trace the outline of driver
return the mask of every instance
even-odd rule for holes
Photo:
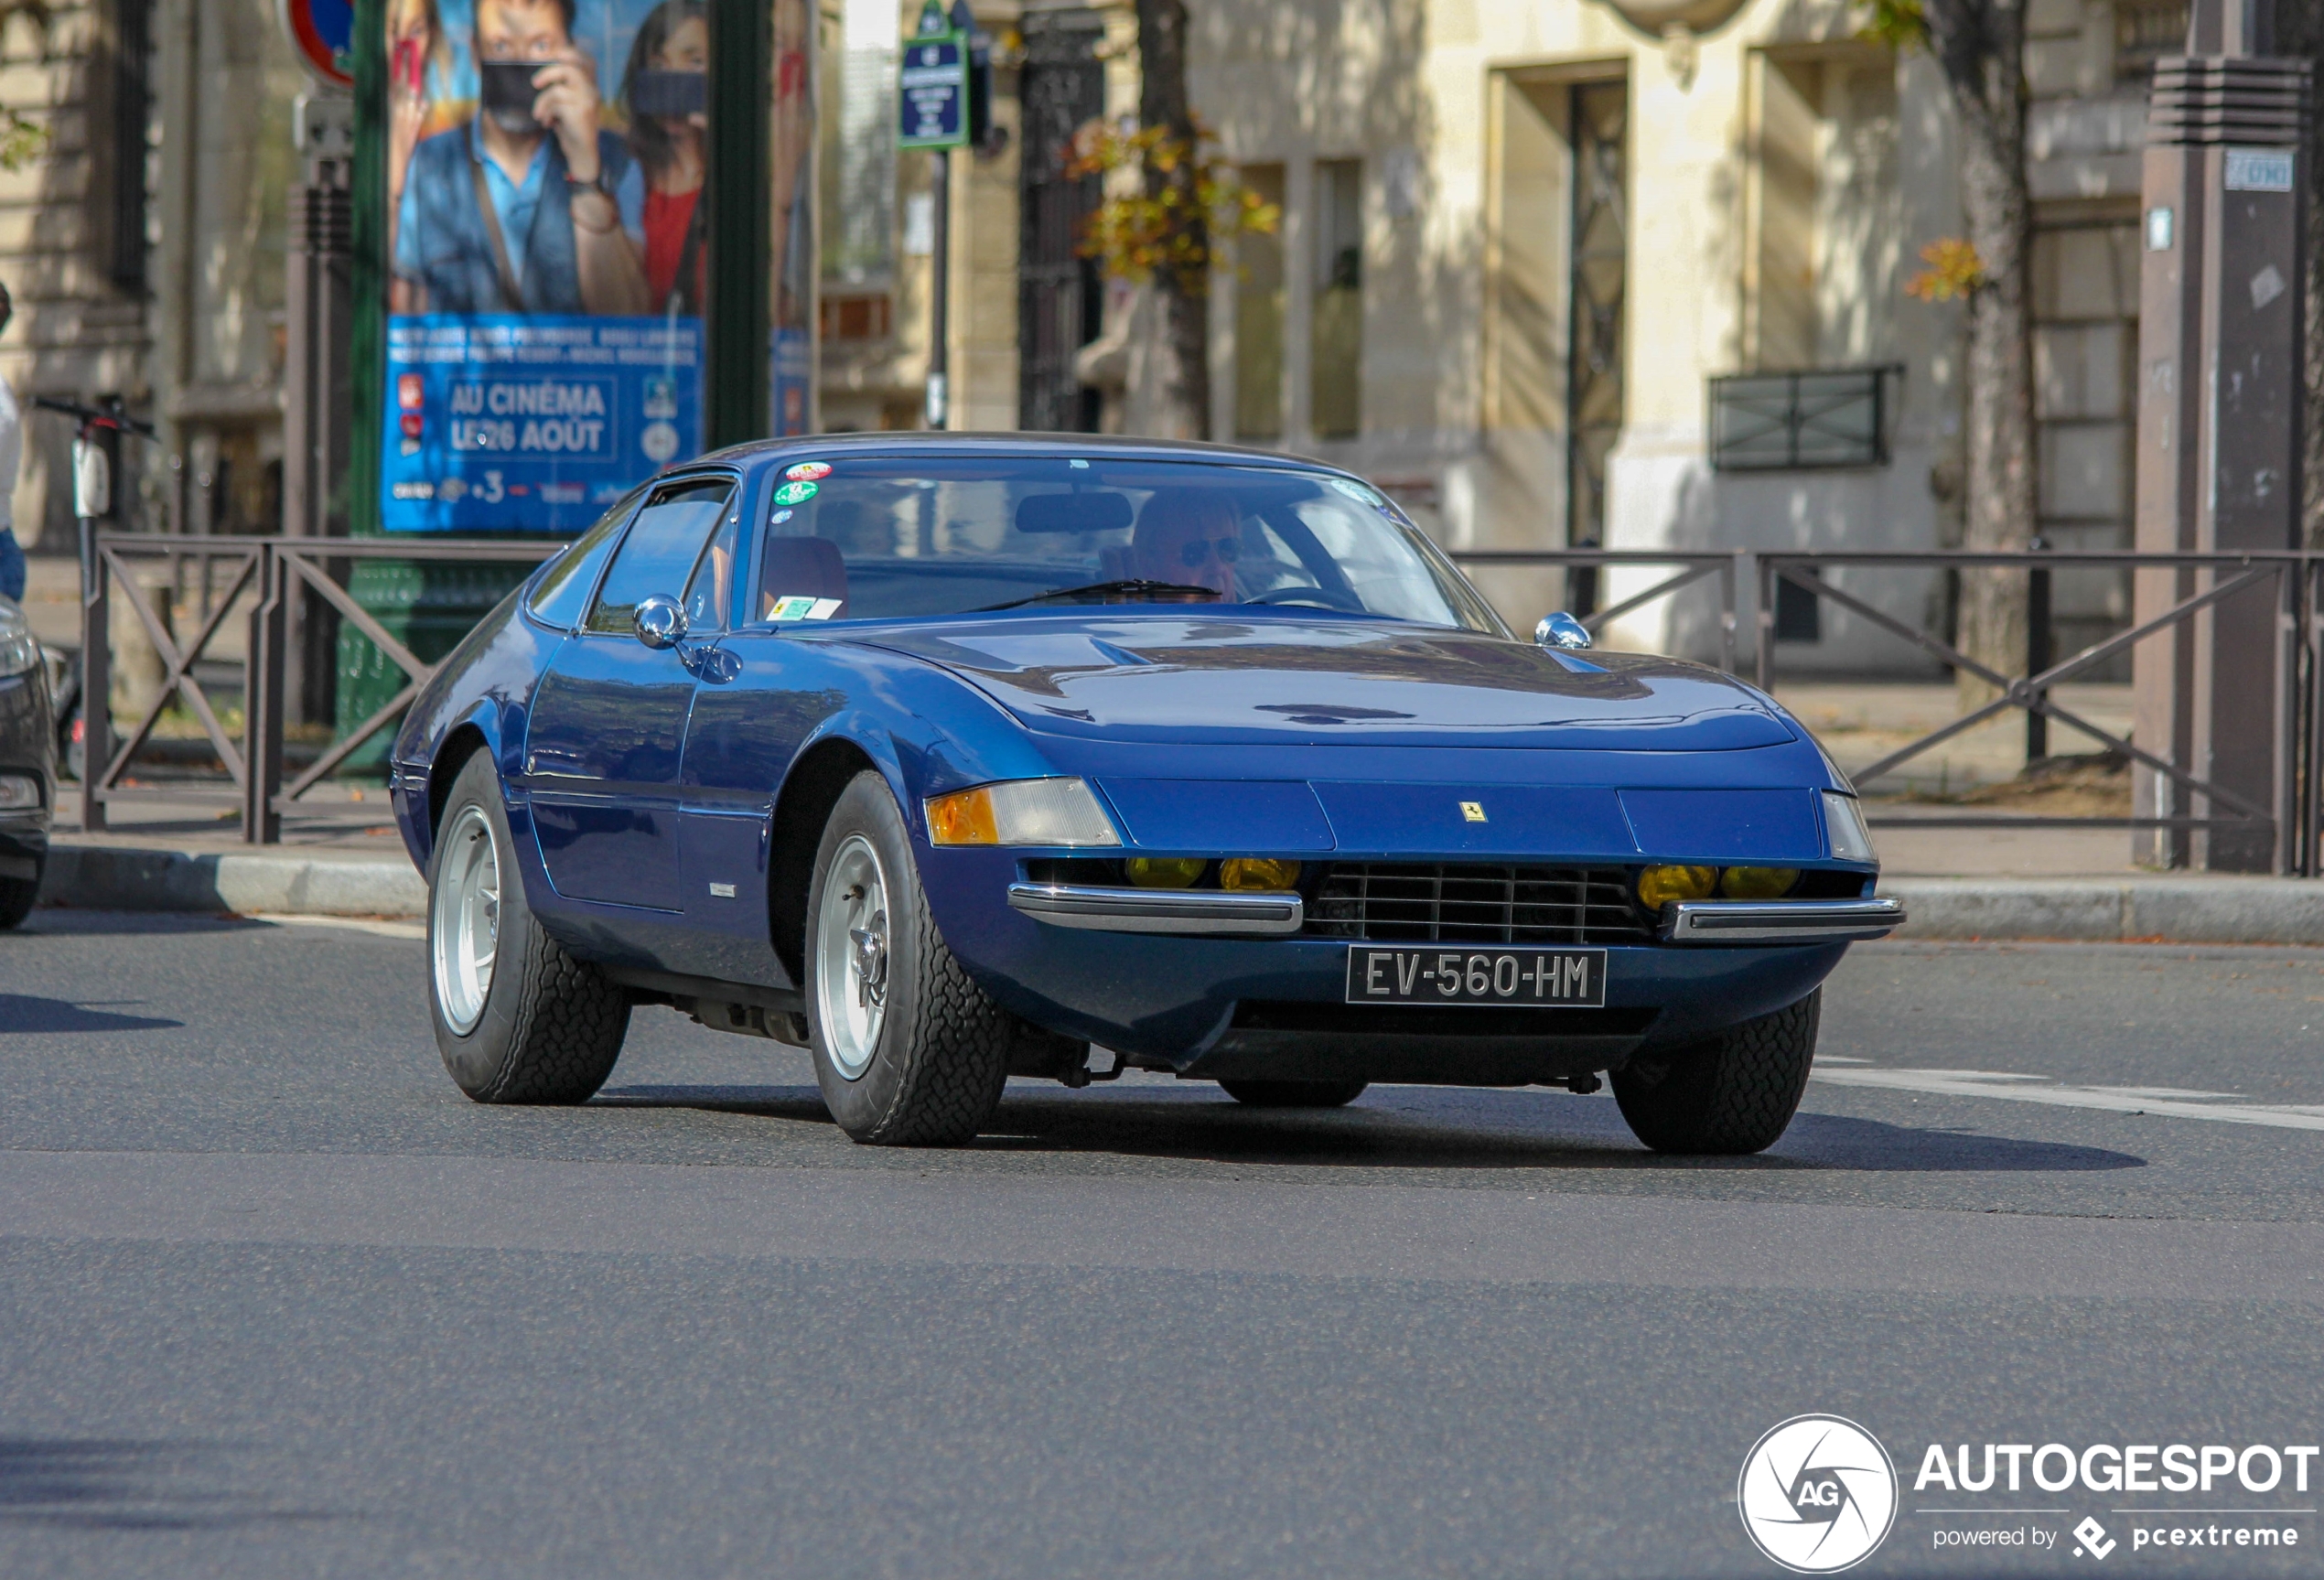
[[[1142,579],[1210,588],[1229,600],[1237,597],[1234,565],[1242,549],[1238,511],[1224,494],[1205,489],[1169,487],[1154,492],[1140,511],[1131,545],[1131,575]]]

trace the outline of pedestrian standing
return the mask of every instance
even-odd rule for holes
[[[0,595],[20,603],[27,586],[27,570],[24,554],[14,532],[13,500],[22,457],[21,414],[15,393],[4,377],[0,377]],[[0,285],[0,333],[4,333],[13,312],[12,300],[4,283]]]

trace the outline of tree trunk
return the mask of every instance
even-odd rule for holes
[[[2304,473],[2299,542],[2308,548],[2324,548],[2324,118],[2311,116],[2306,156],[2306,193],[2302,427],[2299,446]],[[2276,0],[2272,52],[2279,56],[2308,59],[2324,77],[2324,6],[2312,0]]]
[[[1171,140],[1183,145],[1189,156],[1167,172],[1149,164],[1145,176],[1147,195],[1159,200],[1174,194],[1189,218],[1187,238],[1197,257],[1208,257],[1207,217],[1196,200],[1195,130],[1187,91],[1187,14],[1183,0],[1136,0],[1141,75],[1140,122],[1146,128],[1166,128]],[[1156,371],[1156,436],[1200,439],[1209,437],[1208,275],[1189,280],[1166,266],[1155,272],[1154,285],[1161,308],[1161,336],[1148,364]]]
[[[1925,9],[1933,55],[1942,68],[1956,113],[1960,141],[1960,190],[1968,233],[1985,270],[1985,282],[1969,298],[1966,357],[1967,408],[1964,546],[1973,549],[2024,549],[2031,535],[2037,511],[2029,318],[2030,200],[2026,178],[2022,8],[2007,0],[1928,0]],[[1962,579],[1959,645],[1967,655],[2005,674],[2017,673],[2025,663],[2027,575],[2021,571],[1965,572]],[[1989,686],[1964,677],[1964,699],[1993,694]]]

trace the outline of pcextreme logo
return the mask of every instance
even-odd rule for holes
[[[1766,1433],[1746,1456],[1738,1483],[1738,1502],[1745,1529],[1753,1543],[1772,1562],[1794,1573],[1822,1575],[1847,1569],[1877,1551],[1893,1526],[1899,1501],[1898,1472],[1882,1445],[1863,1427],[1842,1417],[1806,1413],[1786,1420]]]

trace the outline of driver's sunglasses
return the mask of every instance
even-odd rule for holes
[[[1213,554],[1221,564],[1232,564],[1240,558],[1239,540],[1232,538],[1213,540],[1202,538],[1189,541],[1181,548],[1181,563],[1188,567],[1198,567]]]

